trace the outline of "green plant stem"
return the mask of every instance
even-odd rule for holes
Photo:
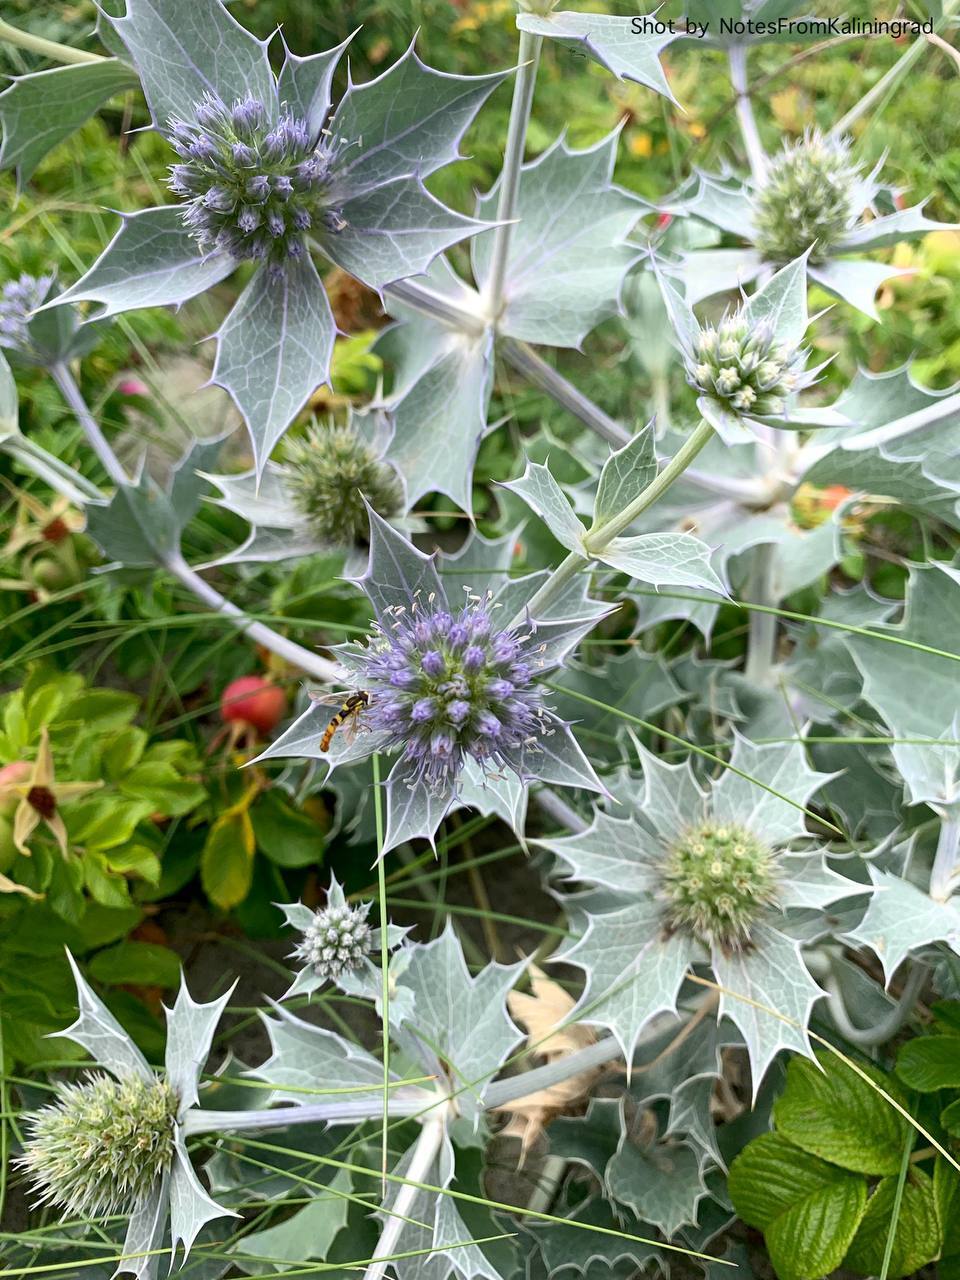
[[[494,232],[489,275],[484,292],[486,313],[496,325],[502,310],[504,301],[503,294],[513,226],[516,216],[517,201],[526,136],[530,118],[542,42],[542,37],[521,30],[518,53],[518,62],[499,186],[497,218],[499,224]]]
[[[50,367],[49,373],[80,424],[94,452],[113,483],[122,486],[129,483],[129,478],[85,401],[74,377],[66,364],[59,362]]]
[[[847,133],[858,119],[880,102],[897,81],[910,69],[928,46],[925,39],[918,38],[913,40],[898,60],[856,104],[833,126],[831,133],[838,136]],[[935,31],[939,33],[957,7],[958,0],[944,0],[942,7],[942,16],[935,26]]]
[[[379,753],[375,752],[372,758],[372,771],[377,849],[378,903],[380,920],[381,982],[381,1012],[383,1079],[382,1105],[383,1109],[381,1154],[384,1179],[382,1190],[385,1197],[388,1148],[390,1089],[389,1066],[390,1062],[389,1005],[389,923],[387,911],[387,891],[385,879],[384,830],[380,761]]]
[[[736,113],[748,160],[754,181],[759,184],[764,180],[767,170],[767,159],[759,134],[749,93],[746,66],[746,46],[737,45],[730,48],[728,56],[731,83],[736,95]]]
[[[847,1041],[861,1048],[872,1048],[886,1043],[903,1028],[913,1012],[929,974],[928,966],[915,961],[896,1004],[882,1020],[873,1026],[862,1028],[855,1025],[849,1016],[839,983],[834,974],[829,974],[823,981],[829,997],[826,1007],[837,1029]]]
[[[78,49],[25,32],[0,19],[0,39],[14,46],[64,64],[78,64],[105,61],[103,56]]]
[[[572,579],[606,548],[613,539],[630,526],[636,518],[655,502],[686,469],[713,435],[713,429],[708,423],[702,422],[647,487],[620,512],[585,533],[582,540],[583,553],[571,551],[526,605],[508,625],[514,627],[522,624],[527,616],[535,618],[541,615]]]

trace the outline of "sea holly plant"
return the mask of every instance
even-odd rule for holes
[[[61,299],[97,303],[102,317],[145,306],[180,304],[224,280],[241,262],[252,260],[256,269],[219,331],[214,378],[231,393],[248,424],[259,475],[273,447],[316,386],[327,381],[336,325],[312,256],[314,250],[376,289],[425,270],[441,251],[484,225],[444,207],[423,186],[424,177],[456,158],[460,138],[483,101],[503,79],[502,73],[472,78],[441,75],[422,64],[412,47],[395,65],[373,82],[353,84],[331,115],[331,84],[345,45],[301,59],[286,50],[279,76],[272,71],[266,45],[241,28],[218,0],[181,0],[160,9],[148,0],[130,0],[123,17],[106,17],[139,76],[155,128],[169,141],[174,158],[167,183],[178,203],[130,214],[97,262]]]
[[[205,735],[203,701],[225,649],[235,677],[255,650],[289,686],[252,761],[157,742],[139,765],[125,759],[147,740],[125,722],[87,736],[57,720],[48,689],[81,676],[32,672],[3,702],[0,784],[0,920],[15,961],[0,960],[5,1057],[20,1057],[18,982],[47,983],[35,949],[50,930],[74,950],[80,1017],[64,1034],[49,1105],[4,1062],[0,1142],[41,1203],[67,1215],[61,1238],[27,1232],[11,1266],[56,1267],[79,1237],[146,1280],[173,1264],[209,1274],[316,1265],[416,1280],[667,1267],[671,1252],[692,1253],[710,1269],[765,1262],[734,1220],[759,1229],[782,1280],[817,1280],[831,1266],[890,1276],[956,1257],[954,1114],[906,1094],[956,1088],[949,1043],[903,1053],[896,1079],[888,1046],[931,1016],[955,1040],[960,942],[957,669],[960,396],[889,368],[875,328],[857,330],[855,375],[843,307],[811,325],[809,288],[825,288],[873,318],[876,288],[903,269],[896,243],[952,228],[906,207],[864,159],[872,138],[851,126],[880,105],[928,45],[911,45],[846,116],[820,101],[812,124],[770,154],[754,114],[746,61],[762,24],[797,14],[791,3],[686,5],[687,28],[524,2],[511,71],[459,76],[358,41],[319,51],[256,38],[217,0],[110,0],[97,22],[105,57],[0,26],[0,37],[65,66],[21,76],[0,96],[1,166],[15,168],[24,201],[44,155],[118,92],[129,94],[121,131],[148,121],[156,135],[134,154],[164,203],[127,212],[110,243],[51,262],[8,245],[0,308],[0,448],[19,515],[3,553],[6,589],[32,595],[3,622],[54,665],[73,661],[69,606],[102,613],[120,638],[90,657],[131,682],[155,676],[149,703]],[[130,985],[111,946],[153,946],[190,890],[191,849],[235,819],[247,901],[203,934],[254,959],[271,931],[287,938],[289,968],[268,959],[266,1008],[232,1017],[221,964],[210,1004],[180,988],[161,1037],[157,989]],[[657,190],[655,149],[641,190],[621,161],[650,102],[672,140],[700,38],[727,57],[726,114],[739,135],[721,171]],[[151,427],[191,426],[194,402],[162,403],[150,330],[125,312],[182,306],[191,338],[220,322],[207,372],[241,410],[241,440],[193,431],[180,459],[162,459],[131,401],[151,400]],[[535,119],[540,61],[623,93],[630,119],[545,135]],[[341,329],[366,310],[377,327],[369,383],[327,386]],[[83,536],[97,571],[59,594],[27,574],[45,545]],[[275,831],[269,879],[248,865],[264,822],[295,805],[312,863]],[[191,638],[168,683],[154,642],[173,587],[201,606],[162,631]],[[447,203],[467,129],[479,196]],[[504,137],[485,134],[495,92],[510,112]],[[23,225],[56,228],[48,190]],[[94,1075],[73,1074],[70,1041],[94,1058]]]

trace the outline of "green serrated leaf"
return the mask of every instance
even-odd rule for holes
[[[934,1195],[933,1181],[926,1173],[915,1167],[910,1170],[900,1205],[887,1274],[890,1280],[913,1275],[939,1255],[943,1237]],[[892,1218],[897,1182],[895,1176],[883,1179],[872,1193],[857,1233],[844,1260],[845,1265],[865,1274],[876,1274],[882,1266]]]
[[[561,44],[585,54],[620,79],[632,80],[676,102],[659,61],[659,52],[675,38],[668,30],[662,33],[637,31],[631,18],[598,13],[552,12],[541,14],[521,11],[517,17],[517,25],[520,30]]]
[[[864,1177],[844,1171],[799,1149],[779,1134],[767,1133],[752,1141],[732,1164],[727,1187],[735,1208],[745,1222],[763,1230],[771,1259],[781,1280],[818,1280],[840,1265],[865,1213],[868,1189]]]
[[[816,1056],[816,1062],[800,1058],[793,1059],[788,1066],[786,1089],[774,1106],[774,1120],[781,1135],[802,1149],[849,1170],[876,1175],[896,1175],[899,1171],[903,1149],[910,1132],[910,1125],[889,1103],[852,1069],[831,1054],[821,1051]],[[898,1087],[883,1072],[868,1063],[860,1068],[882,1088],[900,1101]]]
[[[903,1045],[898,1053],[896,1069],[897,1075],[908,1087],[924,1093],[947,1088],[960,1088],[960,1039],[955,1036],[940,1036],[933,1035],[914,1038]]]

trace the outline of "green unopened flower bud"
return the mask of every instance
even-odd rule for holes
[[[799,256],[812,246],[811,261],[822,261],[846,232],[857,214],[856,195],[860,177],[859,169],[850,161],[848,140],[825,136],[818,130],[811,130],[772,159],[763,185],[755,197],[753,215],[756,247],[765,258],[777,262],[787,262]]]
[[[366,534],[368,522],[363,497],[379,515],[388,518],[398,514],[403,508],[403,489],[396,472],[363,440],[352,426],[315,424],[301,438],[287,441],[285,457],[286,482],[293,504],[319,539],[342,544],[354,544]]]
[[[663,868],[661,896],[664,906],[666,926],[670,932],[682,932],[728,951],[740,950],[749,944],[752,924],[777,897],[775,861],[769,848],[750,832],[739,826],[706,824],[691,829],[670,849]]]
[[[741,311],[734,316],[724,318],[718,327],[701,330],[694,348],[688,358],[688,377],[698,391],[732,412],[769,416],[782,414],[787,396],[804,385],[803,372],[805,353],[775,342],[770,324],[750,324]]]
[[[26,1117],[28,1139],[20,1163],[29,1174],[40,1203],[53,1203],[70,1215],[90,1217],[130,1212],[148,1196],[157,1178],[170,1166],[174,1148],[174,1131],[178,1100],[173,1090],[161,1077],[150,1080],[131,1075],[120,1079],[98,1073],[77,1084],[60,1085],[56,1102]]]

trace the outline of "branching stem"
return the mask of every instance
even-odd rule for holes
[[[736,113],[752,175],[756,183],[762,183],[767,173],[767,159],[759,134],[748,89],[745,46],[737,45],[729,49],[729,65],[731,82],[736,95]]]
[[[184,1118],[184,1130],[187,1135],[282,1128],[303,1124],[351,1123],[380,1116],[383,1110],[383,1098],[372,1093],[369,1097],[246,1111],[226,1111],[199,1109],[188,1110]],[[418,1115],[430,1104],[433,1095],[424,1090],[390,1090],[390,1116],[403,1117]]]
[[[93,450],[113,483],[120,486],[130,483],[129,479],[120,462],[82,396],[80,389],[66,363],[59,362],[49,367],[51,376],[82,427]]]
[[[530,117],[542,42],[542,37],[521,30],[519,44],[517,69],[500,181],[497,214],[498,226],[494,232],[489,276],[485,289],[486,312],[495,325],[501,312],[504,300],[503,293],[513,226],[516,217],[517,201],[526,135]]]
[[[337,683],[340,677],[338,664],[314,653],[263,624],[252,619],[209,584],[188,565],[178,550],[159,560],[163,567],[204,603],[231,620],[243,632],[256,642],[316,679],[325,683]],[[79,387],[66,364],[60,362],[50,367],[50,373],[84,431],[88,441],[113,482],[119,487],[129,486],[129,478],[85,401]]]
[[[703,421],[649,485],[617,514],[586,532],[582,538],[583,552],[571,551],[509,626],[520,626],[528,615],[535,618],[543,613],[572,579],[602,553],[607,546],[663,494],[685,470],[713,436],[713,428]]]
[[[370,1264],[364,1274],[364,1280],[382,1280],[388,1268],[388,1260],[396,1253],[398,1241],[405,1222],[414,1216],[412,1212],[422,1184],[428,1181],[428,1174],[440,1151],[445,1133],[446,1119],[443,1113],[429,1117],[424,1121],[407,1169],[388,1218],[384,1225]]]
[[[862,1048],[875,1047],[886,1043],[903,1028],[912,1013],[929,974],[927,967],[922,963],[914,962],[897,1003],[880,1022],[871,1027],[862,1028],[855,1025],[850,1019],[838,981],[832,973],[827,977],[824,984],[829,996],[826,1006],[837,1029],[847,1041]]]

